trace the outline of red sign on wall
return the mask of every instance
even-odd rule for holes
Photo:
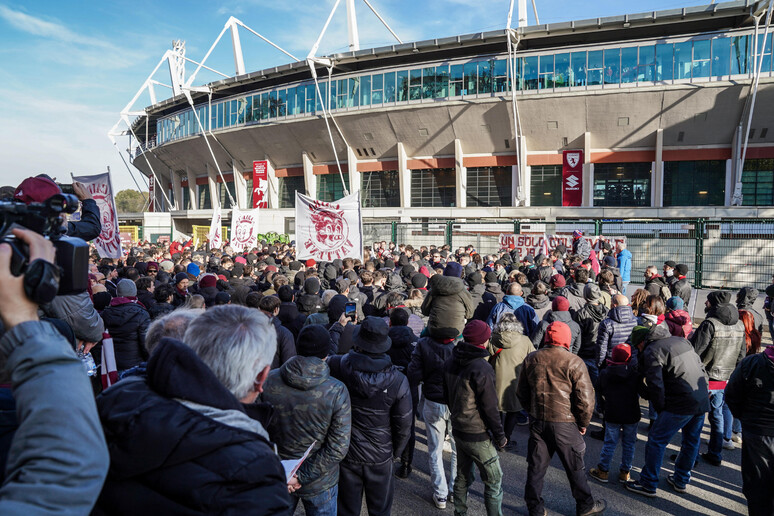
[[[264,160],[253,162],[253,183],[252,202],[253,208],[268,208],[268,162]]]
[[[579,150],[563,151],[562,191],[562,206],[581,206],[583,194],[583,151]]]

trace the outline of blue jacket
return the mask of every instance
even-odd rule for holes
[[[628,249],[624,249],[618,254],[617,261],[619,270],[620,272],[622,282],[629,282],[630,280],[631,269],[632,261],[632,255]]]
[[[514,295],[506,295],[501,303],[499,303],[493,307],[487,322],[492,330],[499,321],[503,313],[509,312],[515,314],[524,327],[524,335],[531,336],[540,321],[534,309],[526,303],[523,297]]]
[[[611,358],[612,350],[616,345],[628,342],[633,329],[637,325],[637,320],[630,306],[617,306],[610,310],[607,318],[601,322],[598,329],[597,342],[599,350],[598,366],[601,367],[605,360]]]

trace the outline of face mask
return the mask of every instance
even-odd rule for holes
[[[667,275],[665,276],[672,277],[673,275],[673,270],[669,269],[671,270],[667,270],[665,274]]]

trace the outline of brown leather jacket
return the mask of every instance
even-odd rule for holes
[[[521,373],[518,380],[517,395],[522,405],[534,419],[550,422],[575,422],[581,429],[589,426],[594,407],[594,391],[587,368],[582,359],[562,347],[548,346],[531,353],[524,360]]]

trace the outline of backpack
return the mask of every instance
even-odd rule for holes
[[[670,290],[668,286],[662,286],[660,289],[660,296],[664,302],[666,305],[666,303],[673,295]]]

